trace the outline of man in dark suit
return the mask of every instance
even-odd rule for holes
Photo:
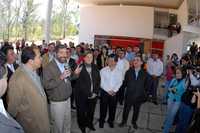
[[[6,56],[6,62],[7,72],[8,70],[7,75],[7,81],[9,82],[10,79],[13,74],[18,67],[19,66],[16,62],[17,57],[15,53],[14,52],[14,48],[10,45],[4,45],[1,49],[1,50]],[[7,109],[7,103],[6,99],[7,95],[7,91],[3,96],[2,98],[4,103],[5,108]]]
[[[147,95],[147,90],[148,76],[146,72],[141,68],[143,62],[140,56],[136,56],[133,61],[133,64],[134,68],[130,68],[126,73],[125,78],[125,85],[127,88],[125,94],[125,103],[123,113],[122,121],[119,126],[122,127],[126,124],[128,118],[129,112],[132,106],[133,106],[133,113],[132,122],[133,128],[137,129],[138,127],[136,123],[138,118],[141,105],[146,101]]]

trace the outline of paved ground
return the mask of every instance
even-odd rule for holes
[[[160,133],[162,132],[161,128],[163,123],[166,110],[166,107],[162,105],[157,105],[157,106],[151,103],[145,103],[142,107],[141,109],[139,118],[138,123],[139,128],[136,132],[131,126],[131,124],[132,112],[130,112],[127,126],[123,128],[119,128],[118,125],[121,121],[123,108],[122,106],[118,106],[116,115],[115,124],[115,128],[113,129],[109,128],[107,124],[106,123],[103,129],[100,129],[99,126],[98,122],[99,114],[99,103],[97,106],[96,110],[94,123],[96,130],[94,133]],[[74,111],[72,114],[72,133],[81,133],[77,125],[76,118],[76,114]],[[90,133],[90,131],[87,132]]]
[[[162,127],[166,112],[166,106],[165,106],[161,104],[157,105],[147,102],[148,103],[143,104],[141,108],[138,123],[139,128],[135,131],[132,127],[131,125],[132,111],[131,111],[129,115],[129,119],[126,127],[122,128],[119,128],[118,125],[121,121],[122,117],[123,106],[118,106],[117,109],[116,117],[115,122],[115,128],[111,129],[107,124],[105,124],[103,129],[101,129],[100,130],[98,121],[99,115],[99,104],[97,104],[97,106],[95,114],[95,118],[94,123],[96,130],[94,133],[162,133],[162,131],[161,127]],[[72,133],[81,133],[77,125],[76,118],[76,114],[73,110],[72,115]],[[160,89],[158,91],[159,96],[161,97],[162,93],[162,89],[160,86]],[[93,132],[88,130],[87,132],[89,133],[93,133]]]

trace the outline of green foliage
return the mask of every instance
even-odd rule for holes
[[[33,40],[40,40],[44,38],[44,28],[45,20],[41,19],[37,10],[40,5],[40,4],[34,2],[34,0],[0,0],[0,40],[3,39],[8,39],[12,41],[17,39],[26,38],[30,41]],[[72,10],[74,11],[68,10],[69,6],[73,4],[78,2],[78,0],[60,0],[60,6],[58,9],[54,9],[52,13],[51,38],[54,39],[60,39],[63,37],[64,27],[64,20],[66,23],[66,36],[74,36],[78,34],[78,29],[77,25],[79,22],[79,13],[78,9]],[[65,1],[67,8],[62,8],[60,7],[65,7],[61,4]],[[64,15],[65,19],[62,19]]]

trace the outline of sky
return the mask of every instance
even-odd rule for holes
[[[38,17],[39,16],[42,18],[40,19],[45,19],[46,15],[47,8],[48,4],[48,0],[34,0],[35,3],[39,3],[40,5],[37,10]],[[60,1],[61,0],[53,0],[53,10],[58,10],[59,9]],[[69,9],[73,10],[74,6],[78,6],[77,5],[73,5],[69,7],[71,8]]]

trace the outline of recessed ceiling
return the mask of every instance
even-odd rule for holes
[[[80,3],[83,4],[87,4],[104,5],[131,5],[148,6],[156,7],[165,8],[172,8],[176,9],[180,6],[183,1],[184,0],[80,0]]]

